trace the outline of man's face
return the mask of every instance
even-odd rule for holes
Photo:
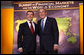
[[[46,14],[47,14],[45,10],[44,9],[40,9],[39,12],[40,19],[41,18],[45,18]]]
[[[32,21],[34,14],[32,12],[28,12],[27,15],[28,20]]]

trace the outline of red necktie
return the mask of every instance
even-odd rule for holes
[[[34,31],[33,26],[31,20],[30,22],[31,25],[30,28],[33,35]]]

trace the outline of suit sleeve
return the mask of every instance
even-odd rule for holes
[[[35,24],[36,28],[36,36],[38,33],[38,24]]]
[[[22,25],[20,25],[19,28],[17,41],[18,45],[18,48],[22,47]]]
[[[59,38],[59,32],[56,20],[54,18],[53,21],[53,27],[54,39],[54,44],[58,44]]]
[[[39,26],[39,22],[38,20],[37,27],[37,34],[40,36],[39,30],[40,32],[39,28],[40,24]]]

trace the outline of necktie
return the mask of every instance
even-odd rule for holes
[[[33,26],[31,20],[30,22],[31,25],[30,28],[33,35],[34,31]]]
[[[44,20],[42,20],[41,24],[42,32],[44,29]]]

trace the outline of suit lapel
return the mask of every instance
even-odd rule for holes
[[[44,28],[44,32],[46,30],[48,23],[48,17],[47,17]]]
[[[29,27],[28,23],[26,22],[27,29],[32,35],[31,29]]]
[[[39,23],[39,27],[41,32],[42,32],[41,23],[42,18]]]
[[[48,23],[48,17],[47,17],[44,28],[44,32],[46,30]],[[40,22],[40,29],[42,32],[41,23],[41,19]]]
[[[37,28],[35,23],[34,22],[35,29],[34,34],[36,30],[36,28]]]

